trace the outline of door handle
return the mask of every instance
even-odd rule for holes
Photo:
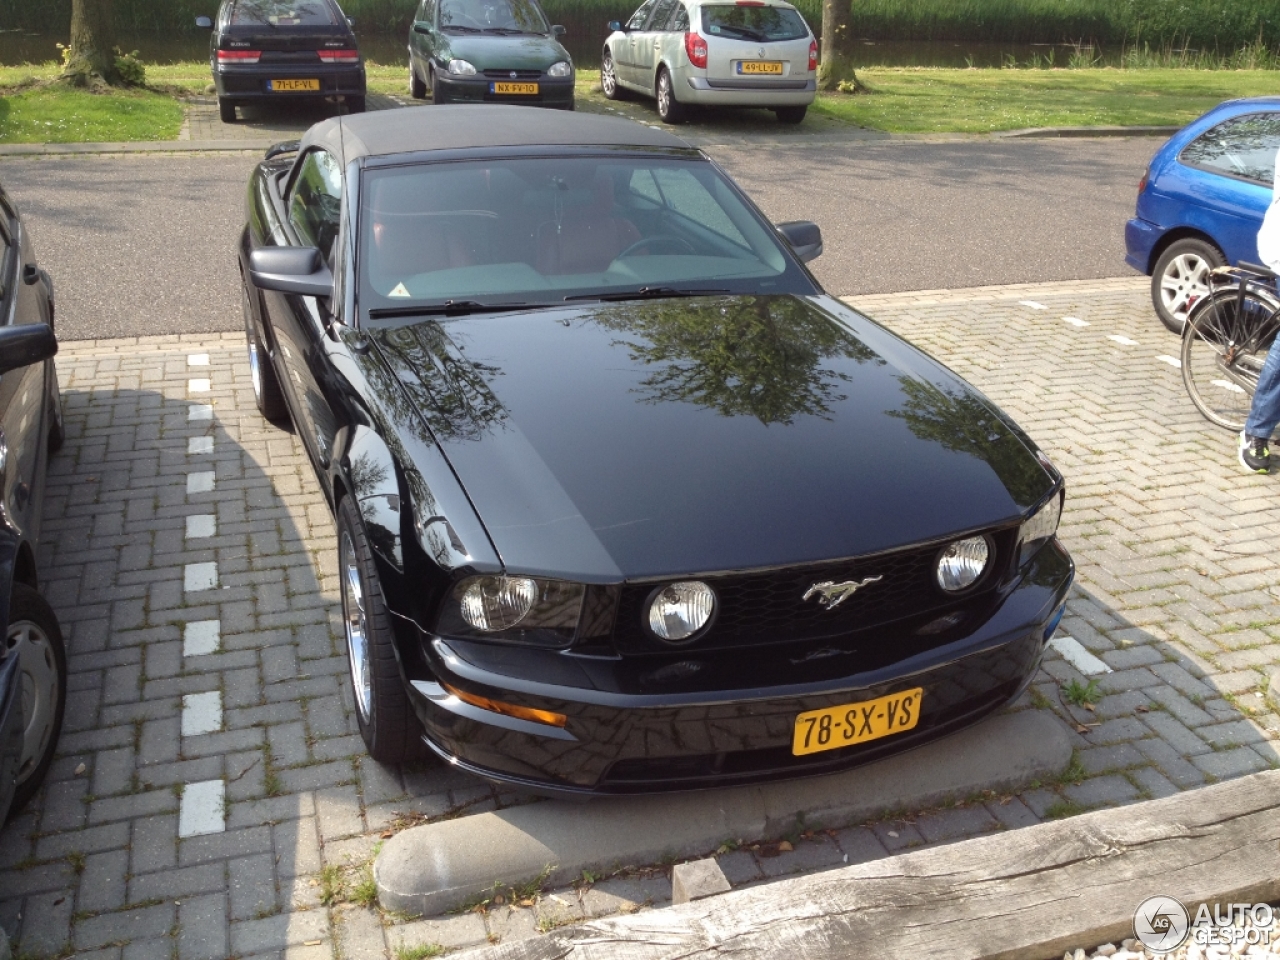
[[[655,50],[659,50],[661,47],[661,40],[655,40],[653,45]]]

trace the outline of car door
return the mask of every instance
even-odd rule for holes
[[[656,0],[652,12],[644,29],[633,35],[635,39],[634,56],[638,85],[650,91],[654,91],[656,71],[668,25],[674,10],[678,5],[678,0]]]
[[[436,0],[422,0],[416,15],[415,27],[410,34],[409,52],[418,77],[425,82],[429,77],[429,64],[434,54],[436,22]],[[427,32],[421,32],[423,27]]]
[[[277,342],[280,380],[288,394],[296,426],[313,459],[321,467],[329,466],[337,424],[320,383],[328,367],[328,331],[331,321],[330,304],[318,298],[264,291],[263,298]],[[296,246],[316,246],[332,267],[339,228],[342,197],[342,169],[338,159],[324,149],[313,149],[299,160],[296,173],[286,196],[286,215]]]
[[[623,37],[619,42],[614,54],[618,78],[630,86],[641,87],[640,72],[636,64],[637,52],[637,35],[644,31],[657,0],[647,0],[633,14],[626,24]]]

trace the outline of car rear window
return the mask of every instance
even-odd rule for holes
[[[1203,134],[1182,150],[1179,160],[1185,165],[1272,187],[1276,170],[1277,152],[1280,148],[1280,112],[1239,116],[1222,123]]]
[[[334,8],[325,0],[238,0],[231,12],[231,25],[243,25],[266,24],[277,26],[316,25],[332,25],[338,23]]]
[[[799,13],[791,8],[734,4],[703,6],[701,12],[703,30],[710,35],[759,42],[792,40],[808,37],[808,28]]]

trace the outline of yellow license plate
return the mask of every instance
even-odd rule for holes
[[[495,82],[491,84],[491,92],[495,94],[536,95],[539,93],[539,83]]]
[[[315,92],[320,91],[320,83],[318,79],[275,79],[269,81],[270,89],[277,92],[310,91]]]
[[[840,748],[880,738],[912,729],[918,724],[923,688],[915,688],[872,700],[802,713],[797,717],[793,737],[793,755],[802,755]]]
[[[772,75],[783,75],[783,63],[775,61],[744,61],[739,64],[739,74]]]

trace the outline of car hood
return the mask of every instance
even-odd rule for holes
[[[372,338],[460,479],[508,571],[597,582],[775,566],[868,554],[1015,520],[1043,498],[1056,483],[1018,432],[987,400],[949,371],[878,325],[828,297],[728,296],[643,301],[421,321],[372,332]]]
[[[552,38],[540,35],[507,36],[491,35],[448,35],[448,52],[451,57],[464,59],[471,63],[480,71],[496,69],[529,70],[545,70],[554,63],[571,59],[562,45]]]

